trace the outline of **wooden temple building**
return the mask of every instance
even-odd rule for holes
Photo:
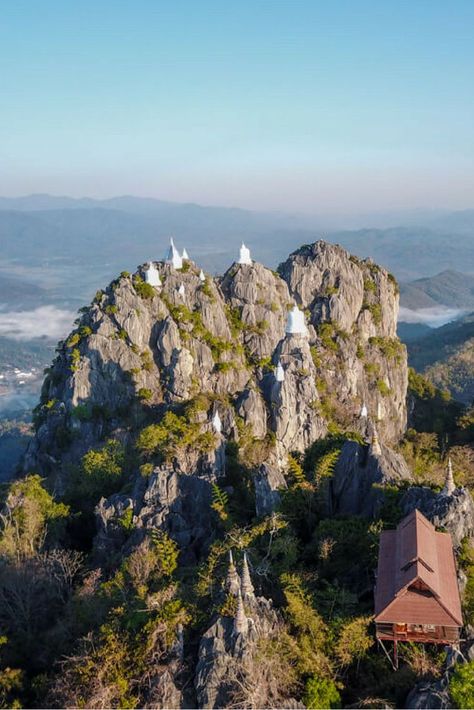
[[[418,510],[414,510],[400,522],[396,530],[388,530],[381,533],[375,594],[375,613],[376,637],[388,655],[383,642],[393,642],[393,665],[398,668],[397,644],[401,641],[454,645],[458,643],[462,626],[462,616],[454,553],[450,534],[436,531],[434,527]]]

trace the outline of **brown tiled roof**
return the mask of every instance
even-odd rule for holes
[[[375,622],[432,624],[447,626],[462,626],[462,618],[454,555],[450,534],[437,532],[435,528],[417,509],[400,522],[396,530],[381,532],[375,599]]]

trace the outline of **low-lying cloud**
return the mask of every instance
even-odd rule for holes
[[[400,307],[398,322],[413,323],[420,323],[436,328],[457,319],[466,312],[460,309],[451,308],[444,306],[437,306],[433,307],[414,310],[404,307]]]
[[[76,316],[74,312],[57,308],[48,304],[29,311],[18,311],[0,312],[0,335],[19,340],[28,340],[46,337],[50,339],[57,340],[65,336],[71,329],[74,320]]]

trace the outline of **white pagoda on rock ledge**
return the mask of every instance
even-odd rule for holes
[[[182,257],[182,261],[186,260],[190,260],[190,258],[187,252],[186,248],[184,248],[182,254],[181,259]]]
[[[170,264],[176,269],[182,269],[183,261],[182,257],[176,247],[174,243],[173,238],[170,238],[170,246],[168,252],[167,258],[166,259],[166,263]]]
[[[278,363],[275,371],[275,375],[276,381],[282,383],[285,379],[285,373],[281,361],[278,361]]]
[[[252,265],[252,260],[251,258],[250,251],[246,245],[242,242],[240,249],[238,264]]]
[[[448,462],[445,483],[443,488],[440,494],[447,496],[451,496],[456,488],[453,475],[453,471],[451,458],[448,458]]]
[[[217,409],[212,420],[212,425],[215,432],[219,434],[222,432],[222,423],[218,412]]]
[[[159,274],[158,270],[153,262],[149,262],[144,270],[144,281],[152,286],[156,287],[160,287],[162,284]]]
[[[300,310],[296,304],[288,314],[287,322],[285,331],[287,335],[308,335],[308,331],[306,326],[304,313]]]

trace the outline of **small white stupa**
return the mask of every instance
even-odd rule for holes
[[[360,412],[360,418],[367,418],[368,414],[368,410],[366,405],[365,402],[362,405]]]
[[[240,249],[238,264],[252,265],[252,260],[250,255],[250,251],[242,241],[242,243]]]
[[[440,494],[447,496],[451,496],[456,488],[453,475],[453,471],[451,458],[448,458],[448,462],[446,475],[445,484]]]
[[[377,405],[377,420],[381,421],[383,418],[383,410],[381,402],[379,401]]]
[[[158,270],[153,262],[149,262],[144,270],[144,278],[145,282],[155,287],[160,287],[162,284],[159,274]]]
[[[178,293],[181,298],[184,298],[185,296],[185,288],[183,283],[181,283],[178,289]]]
[[[182,257],[180,256],[179,252],[175,246],[173,238],[170,238],[170,246],[168,252],[167,258],[166,259],[166,263],[170,264],[176,269],[181,269],[183,265],[182,261]]]
[[[202,269],[201,269],[199,274],[199,278],[202,284],[203,283],[204,283],[206,279],[205,275]]]
[[[375,425],[373,427],[372,433],[372,437],[370,446],[370,450],[372,454],[373,455],[380,456],[382,452],[381,449],[379,440],[377,432]]]
[[[304,313],[300,310],[296,304],[295,304],[292,310],[288,313],[286,328],[286,335],[307,335],[308,331],[306,326]]]
[[[280,360],[279,359],[275,372],[275,377],[277,382],[283,382],[285,379],[285,374],[284,369]]]
[[[222,423],[218,412],[217,409],[212,420],[212,425],[216,433],[220,434],[222,430]]]
[[[182,257],[181,257],[184,262],[184,260],[188,260],[190,259],[188,254],[186,248],[184,248],[182,253]]]

